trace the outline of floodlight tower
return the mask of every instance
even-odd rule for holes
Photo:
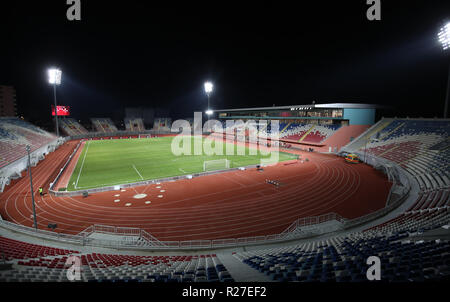
[[[206,95],[207,93],[208,100],[208,104],[206,113],[208,116],[208,120],[209,118],[209,116],[213,113],[210,107],[210,94],[212,93],[213,89],[213,85],[212,83],[208,81],[209,82],[205,82],[204,87]]]
[[[440,43],[442,44],[443,50],[448,52],[450,48],[450,22],[447,22],[440,30],[438,34],[438,38]],[[444,111],[444,118],[448,118],[448,106],[450,95],[450,66],[449,67],[449,71],[446,96]]]
[[[48,70],[48,74],[49,78],[48,77],[49,84],[52,84],[54,89],[54,108],[55,116],[56,132],[56,136],[59,137],[59,132],[58,119],[57,110],[56,91],[56,85],[60,85],[61,84],[61,80],[62,72],[60,69],[56,68],[51,68]]]
[[[35,206],[34,193],[33,185],[32,181],[31,164],[30,155],[30,151],[31,149],[29,145],[27,145],[26,148],[28,159],[27,163],[29,176],[30,180],[30,185],[31,191],[30,189],[32,200],[32,208],[33,212],[34,226],[37,231],[38,228],[36,214]]]

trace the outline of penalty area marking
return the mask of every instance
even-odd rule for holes
[[[132,164],[132,166],[137,173],[141,179],[141,180],[145,180],[144,179],[137,169],[136,168],[134,164]]]

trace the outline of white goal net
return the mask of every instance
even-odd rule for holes
[[[230,160],[225,159],[221,159],[219,160],[214,160],[204,161],[203,166],[203,171],[213,171],[218,170],[229,169],[230,167]]]

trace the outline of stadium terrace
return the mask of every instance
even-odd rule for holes
[[[381,289],[384,284],[409,283],[411,288],[399,287],[402,296],[417,290],[429,297],[450,280],[450,121],[447,107],[450,99],[448,10],[438,1],[412,1],[406,6],[395,1],[375,1],[309,1],[308,15],[298,16],[298,7],[275,3],[268,8],[225,5],[213,10],[212,2],[198,10],[194,4],[144,7],[149,1],[106,6],[94,1],[69,1],[56,6],[49,1],[14,1],[2,20],[0,83],[0,285],[51,282],[59,287],[106,284],[126,291],[126,300],[143,287],[145,299],[159,290],[168,299],[234,297],[260,296],[277,298],[283,295],[303,299],[308,287],[297,283],[318,283],[311,296],[320,299],[329,292],[334,301],[343,287],[346,298],[366,299],[357,295],[356,287],[368,283],[371,289],[362,294],[390,296]],[[30,289],[34,297],[56,297],[51,289],[41,295]],[[93,297],[82,290],[70,291],[85,299]],[[438,282],[438,286],[422,289],[420,285]]]

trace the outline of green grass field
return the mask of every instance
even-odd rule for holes
[[[203,162],[209,160],[226,159],[230,160],[230,168],[240,167],[259,164],[261,159],[269,159],[269,155],[263,155],[258,151],[257,155],[250,155],[249,149],[245,147],[245,155],[218,155],[208,156],[204,154],[200,155],[185,155],[177,156],[172,153],[171,148],[173,137],[114,140],[99,140],[86,142],[67,187],[68,191],[116,185],[175,176],[192,174],[204,171]],[[279,152],[279,161],[294,159],[295,155]],[[237,154],[237,145],[224,143],[224,154],[227,147],[235,149],[233,154]],[[191,149],[194,149],[195,140],[205,140],[201,138],[191,138]]]

